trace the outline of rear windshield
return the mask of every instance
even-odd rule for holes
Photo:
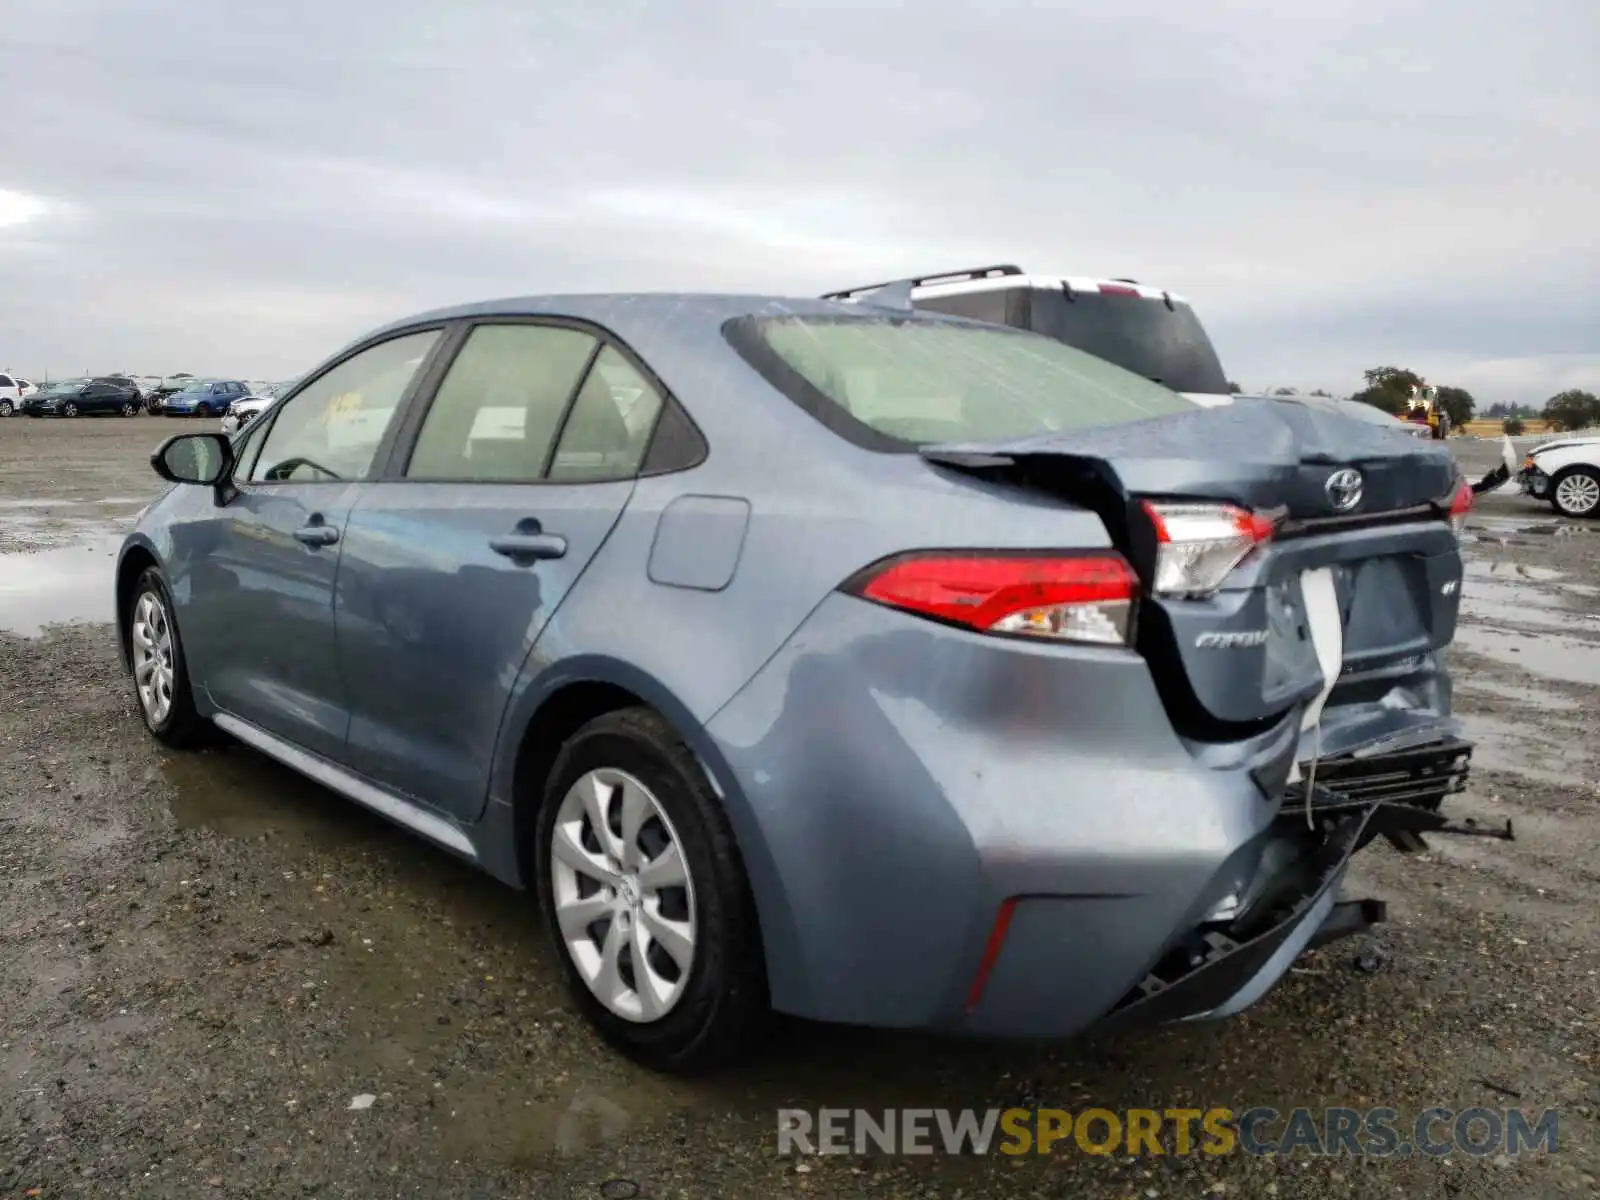
[[[1040,289],[1031,292],[1031,328],[1179,392],[1226,394],[1230,389],[1215,349],[1191,307],[1179,302],[1169,309],[1163,300],[1094,292],[1076,292],[1070,301],[1064,292]]]
[[[934,319],[875,316],[796,316],[735,319],[724,329],[730,343],[779,390],[837,432],[870,449],[905,450],[932,443],[1003,440],[1130,421],[1193,410],[1193,403],[1111,364],[1047,338],[1013,330]]]

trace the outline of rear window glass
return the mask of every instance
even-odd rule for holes
[[[1100,359],[1050,339],[1008,329],[889,316],[738,318],[725,328],[729,342],[778,389],[834,430],[869,448],[891,450],[936,443],[1012,439],[1193,411],[1192,402]]]
[[[1226,377],[1213,345],[1190,305],[1179,303],[1170,308],[1160,299],[1078,291],[1070,301],[1063,292],[1039,289],[1032,292],[1030,329],[1106,360],[1177,392],[1225,394],[1229,391]]]

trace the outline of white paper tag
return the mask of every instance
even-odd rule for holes
[[[1332,569],[1320,568],[1302,573],[1301,582],[1308,624],[1324,681],[1324,687],[1308,707],[1302,721],[1302,730],[1308,730],[1319,722],[1323,708],[1342,671],[1343,649],[1343,628]]]

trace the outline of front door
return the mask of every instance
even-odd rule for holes
[[[280,407],[269,426],[254,437],[234,476],[238,493],[218,512],[205,561],[193,563],[194,609],[207,613],[203,661],[211,664],[202,682],[217,707],[326,758],[341,760],[349,718],[337,651],[333,605],[346,525],[401,403],[441,334],[436,329],[398,337],[361,351],[318,377]]]
[[[499,727],[513,685],[541,629],[615,526],[632,492],[660,396],[620,352],[578,328],[534,323],[484,323],[473,328],[437,390],[411,446],[397,446],[394,478],[369,485],[348,520],[338,586],[337,629],[351,707],[349,754],[353,766],[379,783],[465,821],[477,818],[485,804]]]

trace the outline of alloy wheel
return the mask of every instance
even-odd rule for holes
[[[78,408],[76,404],[69,401],[62,406],[62,412],[64,416],[71,417],[76,417],[78,414]]]
[[[0,399],[0,417],[6,417],[11,416],[14,410],[12,402],[8,399]]]
[[[1582,471],[1577,471],[1563,477],[1556,486],[1554,500],[1563,513],[1573,516],[1588,515],[1600,506],[1600,478]]]
[[[132,417],[136,415],[137,411],[137,406],[130,402],[125,402],[121,407],[121,414],[125,417]]]
[[[679,837],[658,798],[637,778],[616,769],[597,769],[578,778],[561,802],[550,841],[550,865],[555,915],[568,954],[588,987],[608,1011],[630,1022],[643,1023],[661,1019],[681,999],[694,965],[697,933],[694,889]]]
[[[175,674],[172,624],[163,599],[153,591],[145,591],[138,599],[130,632],[130,638],[136,684],[140,702],[150,723],[159,726],[172,710]]]

